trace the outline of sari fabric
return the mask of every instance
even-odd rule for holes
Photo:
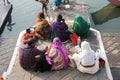
[[[38,19],[36,25],[35,30],[35,34],[36,38],[43,40],[45,40],[49,38],[50,38],[51,32],[51,28],[46,19],[42,18],[43,19]]]
[[[62,0],[54,0],[53,2],[55,6],[59,6],[61,4]]]
[[[73,28],[73,32],[80,36],[82,38],[86,38],[88,35],[90,27],[90,24],[86,21],[80,16],[76,16],[74,21]]]
[[[27,44],[29,38],[34,38],[35,34],[33,33],[25,33],[22,41],[24,44]]]
[[[64,22],[54,22],[52,25],[52,36],[51,34],[52,39],[56,37],[59,37],[62,42],[63,42],[69,39],[70,38],[69,35],[70,37],[70,32],[68,31],[68,27],[66,23]]]
[[[54,38],[52,46],[50,50],[49,53],[47,53],[49,58],[51,58],[49,59],[50,61],[47,62],[50,62],[51,61],[51,63],[50,64],[52,65],[52,70],[60,70],[60,69],[63,69],[65,68],[68,67],[69,59],[68,59],[68,52],[66,49],[62,44],[60,40],[58,37],[57,38]],[[48,60],[48,59],[47,60]]]

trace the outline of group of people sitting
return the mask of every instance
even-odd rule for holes
[[[26,29],[26,33],[25,33],[22,41],[23,43],[19,48],[19,61],[21,66],[25,69],[29,70],[33,69],[36,71],[45,72],[43,71],[59,70],[67,68],[70,63],[71,60],[74,60],[76,65],[77,69],[81,71],[81,72],[88,73],[92,74],[97,72],[99,69],[99,57],[98,53],[95,53],[91,48],[89,42],[85,41],[81,42],[81,50],[82,49],[81,51],[77,51],[77,50],[73,53],[72,54],[74,55],[69,55],[71,54],[63,44],[63,42],[67,41],[68,40],[74,41],[70,36],[74,34],[82,39],[87,37],[89,33],[90,24],[86,21],[80,16],[76,16],[74,22],[73,26],[71,30],[68,29],[68,26],[65,21],[60,14],[58,15],[56,21],[49,23],[50,22],[46,20],[43,13],[39,13],[38,16],[35,27],[34,26],[34,31],[31,31],[31,29]],[[49,39],[51,40],[51,44],[50,46],[46,46],[46,48],[42,50],[38,49],[36,46],[38,40],[46,40]],[[80,45],[80,44],[76,44],[76,45]]]

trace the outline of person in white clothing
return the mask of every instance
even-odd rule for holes
[[[77,53],[74,53],[71,57],[69,54],[69,58],[74,60],[78,70],[79,70],[84,73],[94,74],[95,73],[99,70],[99,54],[95,53],[95,51],[91,49],[90,45],[87,41],[83,41],[81,44],[81,51]]]

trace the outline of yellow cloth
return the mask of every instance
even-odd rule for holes
[[[35,32],[35,37],[42,40],[45,40],[49,38],[51,33],[51,28],[47,20],[43,18],[38,18],[36,23]]]

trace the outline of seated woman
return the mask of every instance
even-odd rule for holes
[[[25,33],[22,41],[25,45],[27,43],[29,38],[34,38],[35,36],[34,32],[30,31],[32,30],[28,28],[27,30],[26,28],[26,33]]]
[[[73,30],[73,33],[75,33],[80,36],[81,39],[86,38],[88,36],[90,27],[90,23],[89,23],[82,18],[81,16],[76,16],[74,22],[72,30]]]
[[[68,51],[66,49],[62,44],[60,39],[57,37],[55,38],[54,39],[52,45],[48,50],[46,53],[47,54],[46,58],[49,64],[53,65],[52,66],[51,70],[58,70],[67,68],[69,63],[68,55]]]
[[[74,60],[76,64],[78,70],[79,70],[84,73],[94,74],[95,73],[99,70],[99,54],[95,53],[91,48],[89,43],[87,41],[83,41],[81,44],[81,50],[82,48],[81,52],[78,52],[78,54],[74,54],[71,56],[69,56],[69,58]]]
[[[52,36],[51,34],[52,39],[56,37],[59,37],[62,42],[66,41],[66,40],[70,39],[69,35],[70,37],[70,32],[68,31],[68,27],[64,20],[63,18],[62,20],[62,15],[59,14],[57,17],[57,21],[55,22],[53,22],[52,27]]]
[[[35,32],[35,37],[42,40],[46,40],[46,39],[50,38],[51,33],[51,29],[50,25],[49,25],[47,20],[45,19],[44,14],[40,12],[38,15],[38,18],[36,23]]]

